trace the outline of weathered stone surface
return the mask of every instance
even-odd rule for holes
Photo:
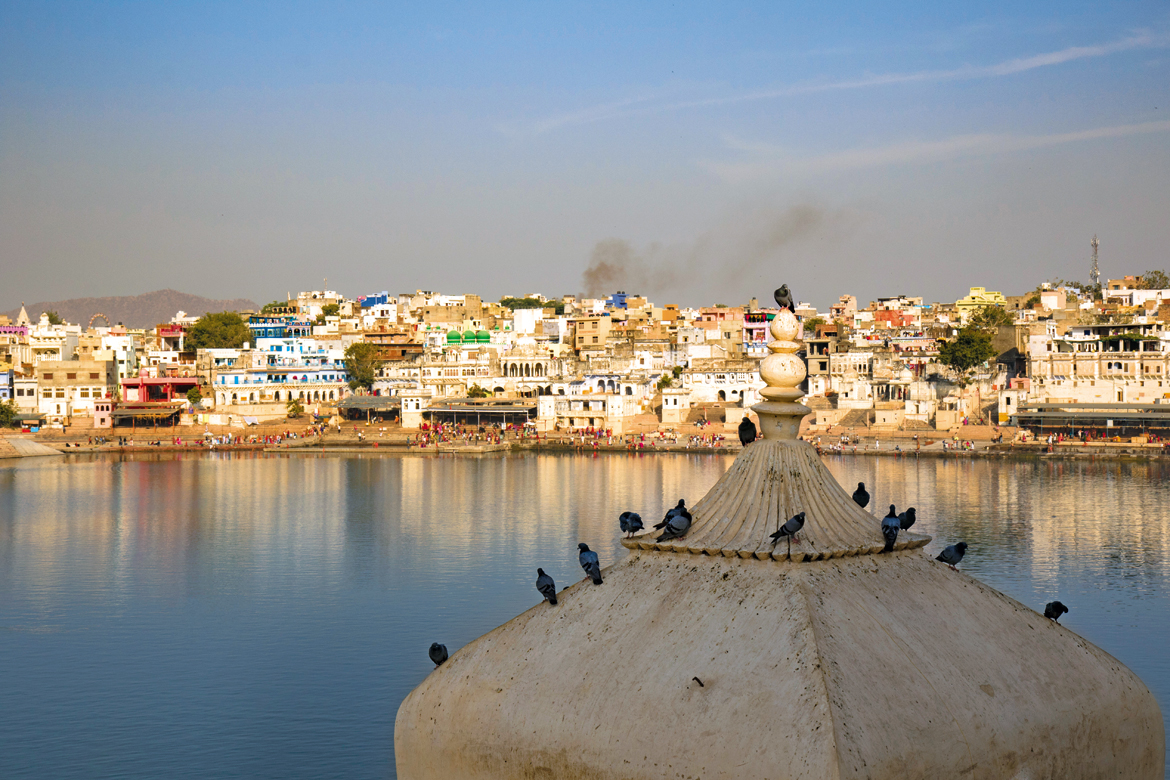
[[[649,552],[636,553],[606,570],[603,587],[576,585],[562,592],[558,608],[543,603],[457,652],[403,701],[394,730],[398,773],[402,780],[457,780],[476,778],[923,778],[1162,778],[1165,745],[1160,711],[1142,681],[1105,652],[1013,600],[910,549],[886,555],[801,563]]]

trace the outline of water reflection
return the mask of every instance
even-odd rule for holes
[[[654,520],[680,497],[696,501],[731,463],[729,456],[539,456],[468,458],[445,456],[370,457],[156,454],[119,460],[68,458],[0,466],[0,665],[8,679],[0,688],[0,777],[307,777],[392,778],[392,732],[397,703],[429,670],[425,649],[435,639],[454,649],[536,603],[535,568],[542,565],[563,586],[581,577],[574,545],[584,540],[608,562],[625,553],[618,542],[617,514],[631,508]],[[1074,610],[1061,621],[1124,660],[1166,701],[1170,674],[1160,649],[1168,642],[1165,615],[1170,508],[1167,467],[1157,462],[927,460],[829,457],[825,463],[845,486],[866,481],[879,517],[889,503],[918,507],[919,527],[934,536],[931,551],[963,538],[972,546],[962,568],[1034,608],[1058,597]]]

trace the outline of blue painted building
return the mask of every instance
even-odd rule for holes
[[[14,399],[13,383],[14,385],[14,370],[11,368],[0,372],[0,403]]]

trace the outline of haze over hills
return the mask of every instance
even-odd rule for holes
[[[42,312],[54,311],[67,322],[81,324],[84,328],[93,316],[100,313],[106,315],[112,324],[121,323],[130,328],[147,328],[169,321],[180,310],[197,317],[209,312],[231,311],[247,309],[255,310],[259,308],[253,301],[246,299],[216,300],[166,289],[135,296],[123,296],[92,298],[78,298],[60,301],[26,304],[25,308],[30,319],[35,323]],[[1,313],[7,314],[14,322],[20,311],[19,305],[15,308]]]

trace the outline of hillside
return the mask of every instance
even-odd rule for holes
[[[67,300],[26,304],[27,313],[34,323],[44,311],[55,311],[67,322],[81,324],[84,328],[94,315],[100,313],[106,315],[112,324],[122,323],[129,328],[147,328],[169,321],[180,310],[198,316],[204,313],[258,308],[257,304],[248,299],[215,300],[167,289],[135,296],[124,296],[93,298],[77,298]],[[14,322],[19,313],[20,306],[2,313],[7,314]],[[105,324],[99,319],[98,324]]]

